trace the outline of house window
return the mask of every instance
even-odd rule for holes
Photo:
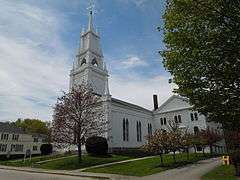
[[[9,134],[3,134],[5,133],[1,134],[1,140],[8,140]]]
[[[38,138],[34,138],[34,142],[38,142]]]
[[[148,135],[151,136],[152,134],[152,124],[150,122],[148,125]]]
[[[33,151],[37,151],[38,149],[38,147],[37,146],[33,146]]]
[[[137,142],[141,142],[142,141],[142,137],[141,126],[141,122],[139,121],[137,121]]]
[[[178,115],[178,122],[181,123],[182,123],[181,116],[182,115]]]
[[[123,141],[129,141],[129,123],[128,119],[125,119],[124,117],[123,122]]]
[[[6,152],[7,148],[7,144],[0,144],[0,152]]]
[[[11,151],[14,152],[23,152],[23,145],[16,144],[12,144],[11,147]]]
[[[196,122],[198,119],[198,115],[195,111],[194,115]]]
[[[12,136],[12,140],[17,141],[18,141],[19,137],[19,135],[13,134]]]
[[[190,113],[191,119],[191,121],[194,121],[194,117],[193,113]]]

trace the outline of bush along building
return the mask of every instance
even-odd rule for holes
[[[34,155],[41,154],[40,148],[43,143],[44,145],[45,139],[46,138],[44,135],[36,134],[29,134],[25,132],[20,128],[10,123],[0,123],[0,156],[9,158],[9,157],[13,156],[26,155]]]
[[[163,129],[167,130],[167,126],[170,121],[175,121],[182,128],[187,128],[189,132],[195,133],[202,129],[210,128],[215,131],[221,131],[221,125],[208,122],[206,117],[193,110],[191,106],[186,99],[175,95],[171,97],[159,107],[158,104],[158,97],[154,94],[154,110],[149,110],[134,104],[123,101],[112,97],[109,90],[108,81],[109,74],[103,59],[104,59],[103,53],[100,44],[100,35],[94,30],[92,10],[90,10],[89,17],[89,21],[87,30],[81,33],[80,46],[76,55],[70,75],[70,90],[75,85],[86,84],[93,88],[94,92],[98,95],[102,97],[102,102],[105,109],[105,117],[109,124],[109,129],[106,135],[108,141],[109,149],[114,151],[121,149],[126,149],[140,147],[147,142],[147,136],[152,134],[157,129]],[[224,142],[219,142],[216,147],[224,146]],[[224,149],[214,148],[215,152],[220,152]]]

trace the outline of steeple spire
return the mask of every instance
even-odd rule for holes
[[[88,27],[88,31],[94,31],[93,22],[93,17],[94,5],[92,0],[90,0],[89,3],[89,8],[88,6],[89,14],[89,20]]]

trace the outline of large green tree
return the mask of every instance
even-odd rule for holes
[[[42,121],[38,119],[19,119],[14,123],[19,127],[20,127],[25,131],[28,133],[32,133],[48,135],[50,130],[49,125],[49,123],[47,122]]]
[[[223,123],[224,127],[238,130],[240,123],[240,0],[167,0],[166,11],[164,16],[165,24],[164,28],[166,49],[162,53],[164,64],[166,68],[173,76],[173,82],[179,86],[174,91],[181,95],[189,98],[191,104],[200,112],[208,116],[210,120]]]

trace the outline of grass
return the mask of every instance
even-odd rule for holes
[[[131,157],[116,155],[112,155],[104,156],[98,157],[100,156],[94,157],[96,156],[83,155],[82,157],[82,161],[80,164],[78,161],[78,156],[66,158],[53,161],[44,163],[39,165],[35,165],[34,167],[53,170],[72,170],[79,169],[92,166],[108,163],[126,160],[129,159],[131,159]]]
[[[205,175],[200,179],[205,180],[236,180],[237,178],[235,175],[234,177],[235,171],[233,166],[227,166],[223,165],[221,166],[220,166],[211,171]]]
[[[164,166],[161,166],[160,158],[161,157],[157,156],[151,158],[130,162],[119,164],[104,167],[87,169],[86,172],[102,173],[117,174],[125,175],[138,176],[144,176],[153,174],[158,173],[165,170],[182,166],[187,164],[196,162],[200,160],[205,159],[209,157],[209,155],[204,156],[201,154],[197,154],[197,156],[194,155],[196,154],[190,154],[190,158],[191,159],[187,160],[187,155],[185,154],[176,154],[177,162],[178,163],[174,163],[172,156],[173,155],[165,155],[164,158]]]
[[[32,157],[30,162],[30,158],[26,158],[25,163],[23,159],[18,160],[14,160],[0,161],[0,165],[14,166],[19,167],[30,167],[34,166],[35,163],[42,161],[54,159],[63,157],[70,156],[70,153],[69,155],[63,154],[57,154],[53,155],[41,156]]]

